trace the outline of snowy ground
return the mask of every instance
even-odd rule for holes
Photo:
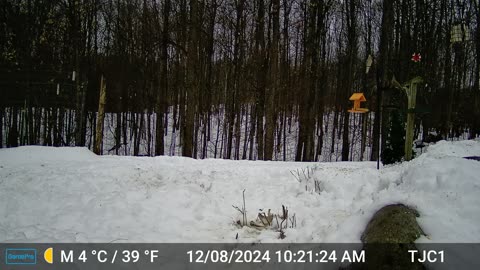
[[[376,170],[376,164],[371,162],[307,163],[213,160],[198,160],[176,157],[137,157],[97,156],[84,148],[23,147],[12,149],[0,149],[0,242],[256,242],[359,242],[360,236],[371,216],[385,204],[404,203],[417,209],[421,215],[418,221],[428,236],[419,242],[480,242],[480,162],[460,158],[464,156],[480,155],[480,141],[446,142],[442,140],[413,161]],[[245,188],[247,217],[254,221],[260,208],[280,213],[282,204],[287,206],[291,214],[296,216],[296,227],[285,229],[286,238],[281,240],[276,229],[239,228],[234,222],[242,217],[231,205],[242,207],[242,192]],[[321,189],[320,193],[314,191],[315,180]],[[292,172],[301,174],[297,180]]]

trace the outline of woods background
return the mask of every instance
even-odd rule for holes
[[[422,76],[425,83],[418,88],[415,137],[430,141],[429,131],[446,140],[461,136],[474,138],[480,135],[480,8],[476,0],[291,0],[67,0],[0,0],[0,148],[22,145],[85,146],[93,148],[101,78],[104,75],[107,95],[103,153],[130,155],[180,155],[197,158],[213,157],[230,159],[315,161],[320,160],[376,160],[379,144],[384,152],[401,145],[406,111],[406,95],[393,86],[394,81],[404,83],[415,76]],[[352,105],[348,99],[353,92],[364,92],[370,113],[358,115],[346,112]],[[452,43],[451,30],[455,27],[462,30],[461,42]],[[421,53],[423,59],[418,64],[410,60],[413,53]],[[367,74],[366,62],[370,54],[374,63]],[[377,109],[379,99],[382,105]]]

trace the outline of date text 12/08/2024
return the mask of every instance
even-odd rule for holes
[[[190,263],[268,263],[272,262],[279,263],[333,263],[337,262],[346,263],[344,262],[353,263],[355,262],[364,263],[366,258],[364,250],[359,251],[355,250],[339,252],[335,250],[316,250],[299,250],[295,251],[287,250],[279,250],[272,252],[268,250],[213,250],[192,250],[187,252]]]

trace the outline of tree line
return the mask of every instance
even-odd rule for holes
[[[457,137],[465,133],[472,139],[480,135],[480,8],[477,1],[456,0],[180,0],[1,0],[0,5],[0,148],[22,145],[84,146],[94,140],[101,77],[105,77],[106,113],[112,115],[113,150],[117,155],[125,145],[132,144],[134,156],[141,154],[140,143],[142,138],[147,141],[147,155],[168,155],[167,140],[175,133],[181,146],[181,156],[207,158],[208,144],[214,141],[214,157],[234,159],[286,160],[287,139],[294,134],[295,161],[316,161],[327,152],[339,151],[342,160],[352,160],[352,132],[359,135],[359,160],[376,160],[379,149],[389,149],[403,128],[406,114],[406,96],[395,86],[420,75],[424,80],[418,92],[415,125],[417,134],[427,141],[430,131],[445,139]],[[346,112],[353,105],[349,98],[353,92],[364,92],[369,113],[359,115]],[[411,61],[412,53],[421,53],[421,62]],[[339,140],[342,146],[334,147]],[[460,33],[460,41],[454,38]]]

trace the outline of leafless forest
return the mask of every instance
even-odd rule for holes
[[[130,155],[179,155],[197,158],[316,161],[321,160],[376,160],[378,149],[390,149],[402,139],[407,110],[407,97],[397,86],[419,75],[424,79],[418,90],[415,113],[415,136],[426,141],[455,138],[464,134],[473,139],[480,134],[480,7],[477,0],[174,0],[0,0],[0,147],[13,147],[22,145],[87,146],[103,145],[96,153]],[[354,92],[363,92],[367,100],[362,106],[369,109],[369,113],[353,114],[346,111],[353,106],[349,98]],[[99,99],[102,86],[106,93],[104,119],[99,118]],[[421,62],[411,61],[414,53],[421,53]],[[102,136],[94,136],[98,127]]]

